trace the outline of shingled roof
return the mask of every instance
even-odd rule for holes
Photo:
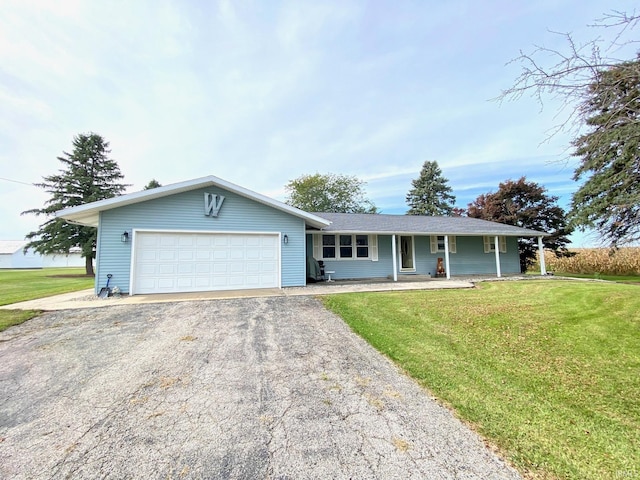
[[[427,235],[446,235],[475,236],[494,235],[519,237],[548,236],[548,233],[469,217],[462,217],[402,215],[378,214],[327,213],[314,213],[313,215],[323,218],[332,222],[329,226],[322,229],[323,232],[359,233],[418,234]]]

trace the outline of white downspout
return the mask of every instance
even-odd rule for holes
[[[394,234],[391,239],[392,241],[392,259],[393,277],[393,281],[397,283],[397,264],[396,239],[396,235]]]
[[[545,276],[547,274],[545,260],[544,253],[543,236],[538,236],[539,259],[541,276]]]
[[[444,235],[445,260],[445,264],[446,276],[447,279],[450,279],[449,250],[448,239],[448,235]]]
[[[494,239],[495,243],[495,249],[496,265],[497,277],[500,278],[501,276],[500,260],[499,247],[499,237],[497,236],[496,235]]]

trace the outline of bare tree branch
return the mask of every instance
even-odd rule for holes
[[[623,36],[640,24],[640,15],[612,10],[591,26],[598,28],[619,28],[614,38],[601,48],[605,42],[600,36],[583,44],[577,44],[571,33],[558,32],[549,30],[550,33],[563,37],[566,44],[565,51],[538,45],[529,53],[520,52],[519,56],[509,61],[506,65],[521,64],[521,71],[511,87],[503,90],[499,96],[493,99],[498,102],[518,100],[526,94],[534,98],[540,104],[540,110],[544,109],[545,99],[550,98],[560,103],[555,118],[564,117],[551,129],[547,140],[564,130],[576,133],[585,122],[584,109],[580,107],[590,96],[590,88],[601,78],[599,74],[620,64],[625,60],[614,58],[612,53],[623,46],[638,43],[635,39],[623,40]]]

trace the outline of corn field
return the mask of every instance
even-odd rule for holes
[[[572,249],[569,251],[576,254],[571,257],[556,257],[551,251],[545,251],[545,260],[547,271],[560,274],[564,273],[587,274],[620,275],[640,275],[640,247],[625,247],[615,251],[604,248],[580,249]],[[539,262],[533,268],[539,268]]]

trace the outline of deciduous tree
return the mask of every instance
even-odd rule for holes
[[[331,173],[327,174],[316,173],[312,175],[304,175],[290,181],[285,187],[287,194],[286,203],[297,208],[310,212],[353,213],[377,213],[377,207],[365,196],[364,187],[367,183],[354,176],[340,175]]]
[[[499,184],[498,191],[480,195],[476,200],[468,205],[467,213],[469,217],[479,218],[544,232],[552,235],[543,239],[544,247],[551,250],[557,255],[563,255],[567,254],[566,246],[570,241],[567,236],[572,232],[567,226],[567,222],[564,210],[557,205],[558,197],[548,195],[546,189],[534,182],[528,182],[525,177],[521,177],[518,181],[508,180]],[[519,238],[518,243],[520,255],[521,272],[525,272],[535,261],[538,247],[536,238]]]
[[[406,197],[406,202],[410,208],[407,212],[408,215],[450,215],[454,212],[455,197],[452,193],[452,189],[448,184],[448,179],[444,177],[441,170],[436,161],[425,161],[422,167],[419,178],[412,180],[412,188],[408,193]]]
[[[73,153],[63,152],[63,155],[57,158],[63,165],[58,174],[43,177],[43,182],[34,185],[45,189],[51,196],[43,207],[25,211],[21,214],[44,215],[47,219],[37,230],[25,236],[30,240],[25,249],[31,248],[42,254],[68,253],[72,247],[80,247],[82,255],[86,260],[86,274],[94,274],[92,261],[95,255],[96,228],[67,223],[64,219],[54,217],[55,213],[63,209],[116,196],[124,192],[128,185],[120,183],[123,177],[116,162],[108,157],[110,152],[108,143],[99,135],[94,133],[78,134],[73,138]]]

